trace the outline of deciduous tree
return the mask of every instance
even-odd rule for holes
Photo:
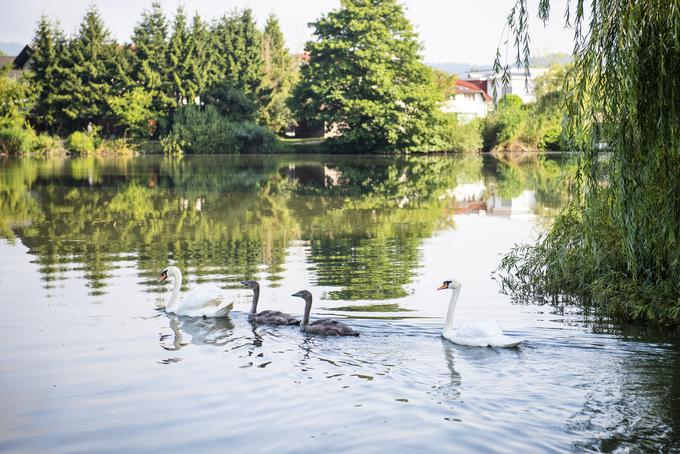
[[[306,43],[311,61],[301,69],[301,81],[294,94],[294,106],[302,118],[312,113],[313,119],[344,128],[338,141],[345,149],[362,150],[427,150],[437,146],[437,126],[440,122],[438,103],[441,98],[433,84],[431,70],[421,62],[421,46],[411,24],[404,15],[403,7],[394,0],[342,0],[340,8],[331,12],[314,23],[314,39]]]

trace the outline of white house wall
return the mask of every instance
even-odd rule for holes
[[[461,93],[449,98],[441,110],[447,113],[456,113],[461,123],[468,122],[474,118],[483,117],[487,115],[489,109],[488,104],[484,99],[481,93],[474,93],[472,100]]]
[[[530,72],[527,86],[524,70],[512,70],[510,73],[510,83],[504,91],[500,75],[495,81],[495,85],[498,98],[509,93],[517,95],[522,99],[523,103],[535,102],[535,79],[546,73],[549,70],[546,68],[530,68]],[[494,72],[488,69],[487,71],[471,72],[468,77],[472,78],[491,81]],[[493,89],[491,86],[489,90],[489,95],[493,96]]]

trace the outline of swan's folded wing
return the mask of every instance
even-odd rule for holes
[[[181,305],[183,309],[188,310],[197,309],[208,306],[219,306],[224,300],[224,295],[219,287],[211,285],[203,285],[194,288],[182,296],[182,300]]]
[[[473,339],[476,338],[490,338],[504,335],[501,327],[496,321],[476,321],[474,322],[464,323],[454,327],[457,337]]]

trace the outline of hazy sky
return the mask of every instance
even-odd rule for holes
[[[426,62],[463,62],[481,64],[488,64],[493,61],[507,15],[515,0],[401,0],[406,7],[407,17],[412,21],[424,45],[424,57]],[[199,13],[204,19],[212,19],[236,8],[248,7],[253,10],[259,24],[263,24],[269,14],[274,13],[278,16],[289,48],[294,52],[300,52],[312,33],[306,24],[339,6],[339,0],[162,0],[162,5],[169,17],[179,4],[183,4],[188,14]],[[74,33],[85,11],[92,0],[0,0],[0,41],[29,42],[41,13],[60,21],[66,33]],[[532,53],[539,54],[550,52],[570,52],[572,32],[563,28],[563,17],[564,0],[552,0],[553,18],[546,28],[535,17],[537,0],[529,0],[533,20],[530,24],[532,43]],[[142,10],[149,7],[151,0],[95,0],[107,26],[118,41],[128,41],[135,23],[139,20]]]

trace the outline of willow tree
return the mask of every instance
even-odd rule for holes
[[[501,276],[505,289],[520,297],[541,297],[549,301],[574,301],[588,307],[599,308],[610,314],[629,319],[678,323],[680,319],[680,122],[680,7],[676,0],[635,1],[625,0],[604,0],[589,2],[578,0],[567,7],[567,21],[575,30],[574,65],[571,77],[567,78],[568,145],[579,151],[580,163],[571,202],[546,235],[542,236],[536,245],[515,248],[501,263]],[[509,29],[514,32],[518,63],[528,63],[528,20],[527,0],[519,0],[509,17]],[[539,17],[548,21],[550,0],[540,0]]]

